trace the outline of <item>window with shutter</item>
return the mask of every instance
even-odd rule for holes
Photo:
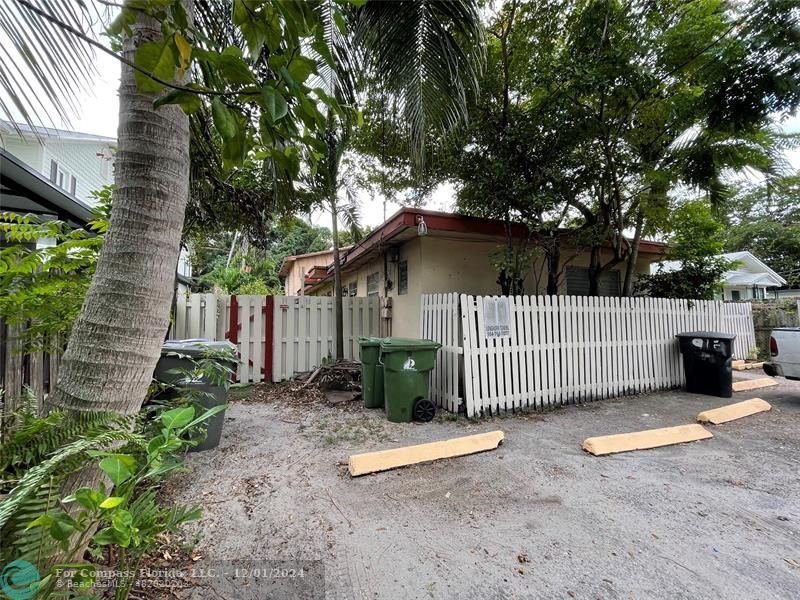
[[[567,295],[585,296],[589,296],[589,269],[582,267],[568,267],[566,275],[567,283]],[[598,294],[601,296],[619,296],[620,292],[620,272],[615,270],[602,273],[598,281]]]
[[[50,181],[63,190],[68,192],[73,195],[76,195],[77,181],[77,177],[67,171],[55,160],[51,159],[50,166]]]

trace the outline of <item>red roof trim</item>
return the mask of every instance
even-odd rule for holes
[[[439,231],[500,237],[506,235],[506,225],[504,221],[421,209],[404,207],[400,209],[386,221],[348,251],[343,253],[342,267],[343,267],[369,252],[377,245],[388,241],[406,229],[418,226],[418,217],[422,217],[429,231]],[[642,240],[640,244],[640,254],[661,254],[667,245],[660,242]],[[510,224],[514,238],[527,237],[530,233],[525,225],[517,223]],[[324,283],[330,278],[330,264],[328,267],[329,275],[314,286]],[[570,232],[563,232],[562,235],[568,236]]]

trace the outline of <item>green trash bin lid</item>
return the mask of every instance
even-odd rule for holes
[[[380,345],[383,339],[379,337],[359,337],[359,342],[360,346],[365,347],[376,347]]]
[[[425,350],[436,350],[440,348],[441,344],[433,340],[409,338],[389,337],[382,340],[380,344],[382,353],[406,351]]]

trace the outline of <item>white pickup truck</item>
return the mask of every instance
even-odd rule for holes
[[[771,356],[770,362],[766,362],[763,367],[766,374],[773,376],[783,376],[789,379],[800,380],[800,327],[784,327],[774,329],[769,340],[769,348]]]

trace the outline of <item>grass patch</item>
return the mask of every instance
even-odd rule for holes
[[[323,415],[319,419],[302,430],[304,436],[313,439],[319,439],[324,447],[334,447],[344,445],[359,445],[369,441],[387,441],[390,437],[385,422],[368,415],[343,415]]]

